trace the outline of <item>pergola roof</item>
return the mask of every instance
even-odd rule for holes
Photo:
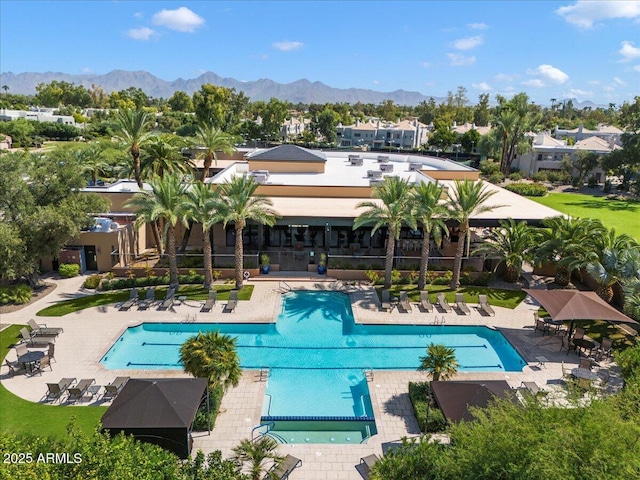
[[[451,421],[456,422],[463,420],[473,420],[473,417],[468,408],[471,406],[476,407],[485,407],[496,398],[506,398],[511,389],[507,381],[432,381],[430,384],[433,397],[447,419]]]

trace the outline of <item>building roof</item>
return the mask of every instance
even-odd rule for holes
[[[265,150],[259,150],[252,154],[247,155],[249,160],[272,161],[292,161],[315,162],[326,162],[326,155],[320,151],[312,151],[308,149],[294,145],[286,144],[288,145],[282,145]]]
[[[535,137],[533,144],[534,147],[542,146],[553,147],[567,147],[567,142],[562,140],[556,139],[545,133],[538,133]]]
[[[469,421],[475,419],[469,410],[469,407],[486,407],[496,398],[507,398],[512,389],[506,381],[501,380],[499,381],[432,381],[430,384],[433,396],[436,402],[446,418],[451,421],[458,422],[462,420]]]
[[[601,137],[592,136],[576,142],[575,147],[576,149],[583,150],[594,151],[609,152],[613,151],[610,145],[605,139],[604,141]],[[620,147],[615,144],[613,149]]]

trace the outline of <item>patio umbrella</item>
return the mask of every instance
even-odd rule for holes
[[[570,320],[569,338],[572,335],[575,320],[602,320],[614,323],[638,323],[606,302],[594,292],[563,289],[559,290],[539,290],[525,289],[524,291],[540,303],[554,320]]]

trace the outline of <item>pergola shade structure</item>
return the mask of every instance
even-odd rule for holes
[[[474,418],[468,407],[486,407],[497,398],[506,398],[514,392],[506,381],[432,381],[430,384],[433,398],[447,420],[451,422],[470,421]]]
[[[130,379],[102,417],[103,430],[107,431],[113,436],[121,432],[127,435],[132,435],[138,440],[156,444],[174,453],[180,458],[187,458],[191,450],[191,428],[197,411],[203,400],[208,400],[207,380],[199,378],[175,378],[173,379]]]

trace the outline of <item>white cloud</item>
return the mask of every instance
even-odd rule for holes
[[[640,72],[640,65],[637,65],[633,67],[633,70],[637,72]]]
[[[602,1],[604,0],[592,1],[578,0],[575,4],[562,7],[556,10],[555,13],[562,17],[569,23],[581,28],[589,29],[592,28],[595,22],[603,21],[608,19],[621,18],[636,18],[640,17],[640,2],[631,0]]]
[[[529,87],[538,88],[546,87],[543,81],[539,79],[531,79],[526,81],[521,82],[521,85]]]
[[[563,84],[569,79],[568,75],[559,69],[548,64],[542,64],[536,68],[527,70],[527,74],[536,76],[541,77],[543,81],[548,81],[555,84]]]
[[[426,82],[425,81],[424,86],[429,87],[434,87],[438,84],[437,83],[436,81],[429,81],[431,82]]]
[[[142,12],[137,12],[133,15],[134,17],[139,19],[144,17],[144,13]]]
[[[377,80],[374,80],[371,82],[375,85],[379,85],[380,83],[381,82]]]
[[[460,54],[454,53],[447,53],[447,55],[450,60],[450,66],[468,66],[474,64],[476,59],[475,56],[465,56]]]
[[[179,7],[178,9],[172,10],[163,9],[152,16],[152,20],[153,24],[165,27],[180,32],[193,32],[204,24],[205,20],[191,10],[185,7]]]
[[[618,53],[623,57],[624,57],[624,61],[630,61],[636,58],[640,58],[640,48],[634,46],[634,43],[629,41],[623,41],[621,44],[621,48]]]
[[[587,84],[594,85],[599,85],[600,83],[600,81],[596,80],[591,80],[587,82],[589,83]]]
[[[132,29],[128,30],[127,35],[131,38],[135,40],[148,41],[151,37],[155,35],[156,32],[154,30],[147,27],[140,27],[142,28]]]
[[[81,69],[81,73],[86,74],[93,73],[93,70],[91,68],[87,67],[84,67]]]
[[[486,82],[482,82],[477,84],[476,83],[472,83],[472,87],[477,90],[484,91],[491,91],[492,89],[492,87]]]
[[[276,42],[272,44],[273,48],[275,48],[281,51],[290,51],[303,48],[304,44],[304,43],[296,41],[290,41],[286,40],[281,42]]]
[[[619,86],[626,86],[627,84],[623,80],[616,76],[616,77],[613,78],[613,84]]]
[[[269,58],[268,54],[262,54],[260,57],[261,60],[267,60]]]
[[[488,28],[488,25],[484,23],[480,22],[476,23],[473,23],[467,24],[467,27],[472,29],[479,30],[484,30]]]
[[[422,61],[421,66],[424,68],[428,68],[432,66],[433,65],[429,62],[425,62],[427,61],[423,62]]]
[[[612,86],[608,85],[604,85],[603,87],[602,85],[602,89],[607,92],[611,92],[615,90],[616,89]]]
[[[453,44],[453,47],[459,50],[467,50],[472,49],[482,44],[483,40],[482,36],[475,36],[473,37],[469,37],[456,40]]]
[[[574,88],[570,88],[569,90],[563,93],[563,97],[571,97],[582,98],[589,97],[593,95],[593,91],[586,91],[579,89]]]
[[[512,75],[500,73],[496,75],[495,75],[494,79],[497,81],[506,81],[510,82],[515,80],[516,76],[517,75]]]

